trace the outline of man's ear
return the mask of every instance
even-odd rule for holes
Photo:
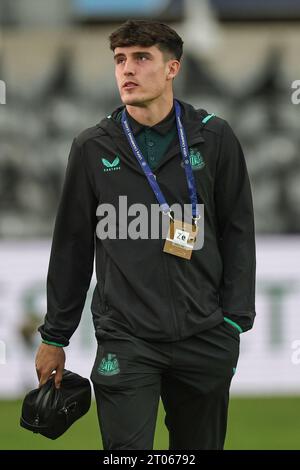
[[[177,60],[170,60],[172,61],[169,61],[168,69],[169,67],[167,78],[170,79],[174,79],[178,73],[180,69],[181,63]]]

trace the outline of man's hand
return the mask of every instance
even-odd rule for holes
[[[37,352],[35,360],[36,370],[38,376],[39,382],[39,387],[41,387],[50,377],[53,371],[55,370],[55,387],[59,389],[62,378],[65,362],[65,353],[63,348],[55,346],[42,343],[39,348]]]

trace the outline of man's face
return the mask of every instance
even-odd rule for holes
[[[172,82],[172,72],[170,75],[170,68],[174,62],[179,62],[174,59],[166,60],[162,52],[155,46],[148,47],[140,46],[131,46],[129,47],[118,47],[114,49],[115,74],[122,102],[126,105],[141,106],[153,100],[163,94]]]

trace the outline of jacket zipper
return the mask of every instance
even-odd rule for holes
[[[171,281],[169,277],[169,269],[167,264],[167,260],[164,259],[164,254],[161,250],[161,254],[163,261],[164,266],[167,273],[166,282],[168,286],[169,296],[171,307],[173,315],[174,322],[174,329],[176,337],[176,339],[179,339],[178,328],[176,313],[176,312],[173,300],[173,292],[171,284]]]
[[[176,337],[176,339],[179,339],[178,323],[177,322],[176,311],[173,300],[173,290],[171,285],[171,281],[169,277],[169,270],[168,265],[163,252],[163,245],[162,243],[161,250],[161,254],[162,260],[165,270],[167,274],[166,278],[166,282],[168,287],[170,303],[171,305],[171,309],[173,314],[173,318],[174,330]],[[155,178],[157,181],[158,173],[158,167],[155,171]],[[165,239],[161,241],[165,242]]]

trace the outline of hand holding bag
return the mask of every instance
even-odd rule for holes
[[[77,374],[64,369],[61,385],[59,389],[55,388],[55,383],[52,376],[42,387],[30,391],[25,397],[22,406],[22,414],[20,420],[20,425],[27,429],[40,434],[51,439],[55,439],[62,435],[75,421],[88,412],[91,402],[91,386],[89,380]]]

